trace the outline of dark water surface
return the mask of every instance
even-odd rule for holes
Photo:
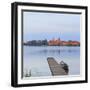
[[[42,76],[51,76],[51,74],[47,61],[47,57],[51,57],[55,58],[55,60],[59,63],[63,60],[65,62],[69,65],[69,75],[79,75],[80,73],[80,47],[75,47],[59,46],[23,46],[23,71],[24,69],[23,74],[25,75],[27,73],[31,73],[31,75],[32,77],[37,76],[35,77]]]

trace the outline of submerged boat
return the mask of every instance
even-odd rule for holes
[[[69,70],[69,66],[63,61],[61,61],[60,64],[63,69],[64,69],[67,74],[68,74]]]

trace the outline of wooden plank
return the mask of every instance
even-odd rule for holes
[[[48,58],[47,59],[48,63],[52,74],[53,76],[58,75],[67,75],[67,74],[60,64],[57,63],[54,58],[50,57]]]

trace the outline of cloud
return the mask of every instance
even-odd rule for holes
[[[34,12],[24,12],[24,26],[23,24],[24,28],[24,34],[31,33],[39,33],[44,32],[42,33],[47,32],[47,33],[54,32],[58,32],[62,33],[73,32],[73,33],[78,32],[76,33],[80,32],[80,15],[72,14],[63,14],[57,13],[59,14],[52,13],[48,13]]]

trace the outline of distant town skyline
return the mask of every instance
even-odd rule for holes
[[[23,38],[25,43],[25,41],[34,40],[45,40],[43,39],[51,40],[53,38],[60,38],[60,39],[68,41],[68,40],[79,41],[80,41],[80,15],[78,14],[70,14],[56,13],[52,13],[36,12],[24,12],[23,15],[24,16],[23,21],[24,19],[23,26]]]
[[[76,41],[68,40],[69,41],[64,41],[59,38],[55,39],[54,38],[51,40],[46,40],[48,39],[42,40],[33,40],[25,42],[22,44],[29,46],[80,46],[80,42]]]

